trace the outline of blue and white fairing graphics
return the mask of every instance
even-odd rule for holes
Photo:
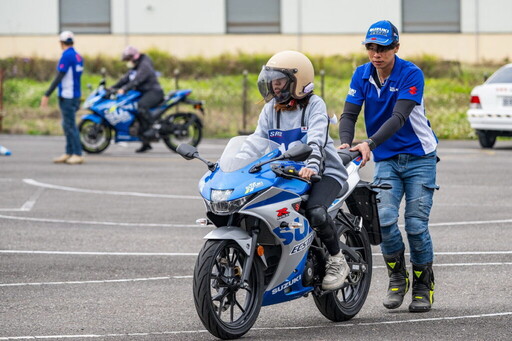
[[[207,172],[200,181],[199,186],[199,190],[202,196],[207,200],[211,200],[211,190],[234,190],[227,200],[235,200],[248,195],[273,187],[278,187],[284,190],[288,190],[296,194],[301,195],[308,191],[309,185],[305,182],[297,179],[289,180],[278,177],[271,169],[271,164],[267,164],[262,166],[260,171],[253,173],[249,173],[249,170],[256,164],[262,161],[266,161],[281,155],[279,145],[269,140],[253,135],[249,136],[239,136],[230,140],[218,162],[218,167],[212,172]],[[279,163],[282,165],[294,165],[298,170],[305,165],[301,162],[297,162],[288,161]]]

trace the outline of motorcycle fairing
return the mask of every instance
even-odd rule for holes
[[[202,196],[207,200],[211,200],[211,190],[225,190],[232,189],[233,191],[228,200],[235,200],[258,192],[273,187],[278,187],[286,191],[292,191],[295,193],[302,194],[306,192],[309,186],[306,182],[297,179],[289,180],[278,177],[271,169],[269,164],[262,166],[262,171],[257,175],[248,173],[252,166],[258,162],[264,160],[263,158],[239,170],[227,173],[222,171],[219,167],[211,173],[207,173],[200,181],[200,191]],[[295,162],[289,162],[297,167],[299,169],[303,166]]]
[[[311,287],[303,288],[302,281],[297,280],[289,285],[290,289],[284,290],[273,290],[277,287],[294,280],[297,276],[301,276],[305,265],[307,251],[313,239],[314,233],[307,219],[295,210],[294,205],[302,200],[301,196],[294,193],[283,190],[280,188],[272,187],[247,204],[240,212],[242,214],[252,215],[257,217],[267,224],[268,229],[280,243],[281,249],[281,259],[286,259],[286,261],[280,262],[272,278],[267,287],[268,289],[265,294],[264,305],[279,303],[299,296],[314,289]],[[289,227],[293,223],[298,223],[299,227],[295,228]]]
[[[311,287],[304,287],[302,284],[302,276],[304,272],[307,259],[307,252],[303,256],[296,269],[297,271],[292,272],[284,281],[273,287],[269,286],[265,292],[263,296],[262,306],[276,304],[292,300],[303,296],[314,289]]]
[[[248,256],[251,249],[252,243],[252,239],[247,232],[239,227],[233,226],[224,226],[216,229],[207,234],[203,239],[212,240],[225,240],[227,239],[236,241]]]

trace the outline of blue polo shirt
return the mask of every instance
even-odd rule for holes
[[[81,98],[81,91],[80,82],[83,69],[83,58],[75,51],[73,47],[65,49],[57,66],[57,72],[64,72],[65,74],[58,87],[58,96],[64,98]]]
[[[394,106],[399,99],[413,100],[417,103],[403,127],[390,138],[373,150],[374,160],[376,162],[390,158],[399,154],[410,154],[418,156],[422,156],[433,152],[436,148],[438,141],[426,117],[423,98],[424,84],[424,77],[422,72],[415,64],[401,59],[395,55],[395,63],[391,75],[380,89],[373,78],[375,68],[370,62],[357,68],[352,78],[346,101],[360,106],[364,105],[364,115],[367,134],[370,138],[392,115]]]

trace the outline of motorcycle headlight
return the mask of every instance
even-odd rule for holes
[[[218,202],[227,201],[233,191],[232,189],[228,190],[218,190],[212,189],[211,192],[211,200],[214,202]]]
[[[211,201],[208,203],[213,213],[221,215],[227,215],[231,214],[235,212],[245,205],[249,199],[249,196],[245,196],[241,198],[234,200],[228,201],[228,199],[231,194],[234,190],[211,190]]]

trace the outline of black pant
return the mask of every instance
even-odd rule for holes
[[[341,189],[340,183],[334,178],[327,176],[323,176],[319,182],[313,183],[308,200],[306,204],[306,212],[317,207],[323,207],[326,213],[332,203],[336,198]],[[326,221],[317,226],[313,226],[317,231],[317,233],[331,255],[339,253],[340,249],[337,235],[336,234],[336,229],[333,221],[327,214]]]
[[[153,120],[150,114],[149,109],[156,106],[163,101],[164,95],[162,89],[158,90],[151,90],[144,93],[138,102],[138,112],[140,123],[140,128],[139,133],[140,137],[143,142],[150,142],[142,137],[143,133],[150,128]]]

